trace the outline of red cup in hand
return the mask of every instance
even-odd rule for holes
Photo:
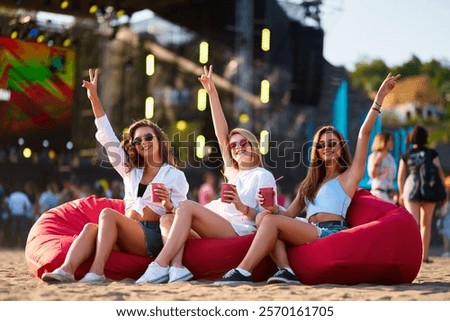
[[[236,187],[234,184],[226,183],[222,183],[221,192],[221,201],[225,203],[231,203],[231,200],[227,197],[226,192],[231,191]]]
[[[263,207],[268,208],[266,207],[270,207],[274,205],[274,195],[275,195],[274,191],[272,187],[265,187],[259,189],[259,192],[264,199]]]
[[[152,183],[150,184],[151,188],[151,197],[152,203],[161,203],[161,200],[159,196],[156,192],[157,188],[160,188],[164,186],[162,183]]]

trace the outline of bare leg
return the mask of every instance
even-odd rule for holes
[[[167,241],[171,226],[173,225],[173,223],[175,215],[171,214],[166,214],[161,217],[160,221],[160,225],[162,236],[164,246],[167,242]],[[182,267],[182,262],[184,250],[184,244],[171,261],[170,264],[171,266]]]
[[[283,268],[290,267],[288,258],[286,250],[285,244],[282,240],[277,240],[275,244],[274,248],[270,254],[270,255],[272,259],[279,268]],[[263,211],[257,215],[256,220],[256,224],[258,228],[266,215],[274,215],[269,211]]]
[[[275,244],[274,248],[270,254],[270,255],[272,259],[279,268],[283,268],[290,267],[290,266],[286,249],[286,246],[284,242],[280,240],[277,240]]]
[[[97,239],[97,247],[94,261],[89,272],[92,272],[98,275],[104,275],[104,267],[116,242],[122,252],[145,256],[147,255],[147,249],[144,232],[141,226],[138,222],[131,219],[112,209],[108,208],[100,212]]]
[[[78,268],[84,261],[90,257],[95,250],[98,227],[98,225],[93,223],[87,223],[71,245],[69,249],[64,262],[60,268],[69,273],[73,275]]]
[[[420,229],[422,238],[423,260],[428,259],[428,253],[431,236],[432,224],[432,220],[433,214],[436,204],[437,203],[433,203],[428,202],[422,204],[421,216],[420,221]]]
[[[419,225],[420,214],[420,210],[421,206],[420,202],[407,200],[408,199],[404,199],[404,205],[407,210],[412,214],[415,219],[417,224]]]
[[[263,220],[247,253],[243,260],[238,267],[251,272],[262,259],[274,250],[278,239],[289,242],[294,245],[299,245],[309,242],[318,238],[316,226],[283,216],[279,216],[267,215]]]
[[[182,248],[188,237],[191,229],[192,229],[201,237],[214,237],[223,238],[237,236],[237,234],[227,220],[199,204],[189,200],[181,202],[179,207],[176,211],[174,222],[170,230],[167,242],[158,256],[155,261],[159,265],[165,267],[171,262]]]

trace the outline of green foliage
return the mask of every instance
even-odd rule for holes
[[[416,117],[405,123],[400,124],[399,120],[394,116],[384,117],[383,122],[392,126],[396,126],[407,127],[421,122],[425,122],[429,131],[431,144],[444,143],[450,143],[449,131],[450,125],[450,68],[444,64],[434,59],[430,61],[422,63],[418,57],[412,56],[410,60],[401,65],[390,68],[381,60],[377,59],[370,62],[360,62],[356,64],[354,71],[349,72],[349,81],[353,89],[361,90],[369,95],[373,94],[377,89],[389,71],[393,74],[400,74],[404,77],[426,74],[430,77],[431,84],[437,88],[440,94],[442,107],[444,108],[444,115],[442,119],[431,119],[425,120]]]
[[[367,93],[370,93],[376,90],[386,76],[389,71],[389,69],[385,63],[381,60],[373,60],[372,62],[368,63],[363,62],[357,63],[355,70],[349,74],[349,81],[352,88],[357,89],[361,89]]]

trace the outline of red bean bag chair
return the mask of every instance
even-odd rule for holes
[[[421,262],[421,248],[420,235],[414,219],[405,209],[380,200],[364,190],[358,190],[348,211],[348,222],[353,228],[307,244],[288,248],[289,261],[304,284],[338,283],[345,284],[371,283],[380,284],[394,284],[412,282],[417,275]],[[123,201],[103,198],[89,197],[66,203],[43,214],[31,229],[27,242],[25,254],[30,271],[39,278],[44,273],[53,270],[61,265],[71,244],[87,222],[97,222],[100,211],[107,206],[123,213],[124,207]],[[191,271],[196,279],[217,279],[240,262],[246,253],[254,237],[255,234],[223,239],[196,239],[188,240],[185,247],[184,263]],[[105,267],[105,273],[108,278],[119,280],[126,278],[136,279],[141,276],[152,259],[144,257],[113,251],[110,256]],[[253,275],[255,281],[264,281],[276,271],[276,267],[268,256],[255,269]],[[93,258],[84,263],[76,272],[76,278],[80,278],[88,271]]]
[[[29,234],[25,251],[26,260],[30,270],[34,275],[41,277],[43,273],[52,271],[62,265],[71,244],[87,222],[98,222],[98,217],[102,209],[109,207],[124,213],[124,201],[115,199],[99,198],[91,196],[63,204],[44,213],[33,226]],[[253,240],[254,234],[241,237],[235,237],[227,239],[210,239],[188,240],[185,249],[185,264],[195,276],[196,279],[216,279],[222,276],[225,272],[234,267],[241,261]],[[137,279],[144,273],[152,258],[129,254],[113,250],[105,266],[105,273],[106,277],[117,280],[128,278]],[[266,279],[277,270],[270,258],[266,258],[255,268],[254,277],[256,281],[261,281]],[[75,273],[77,279],[82,278],[88,271],[93,260],[93,256],[81,265]]]
[[[288,248],[288,255],[291,266],[303,283],[310,285],[328,283],[353,285],[361,283],[382,284],[395,284],[412,282],[418,274],[422,260],[422,249],[420,232],[414,218],[406,209],[384,201],[365,190],[359,189],[356,193],[348,210],[347,221],[351,228],[307,244]]]

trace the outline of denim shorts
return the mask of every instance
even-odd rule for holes
[[[315,224],[318,230],[318,234],[319,238],[323,238],[341,231],[348,229],[348,228],[347,224],[343,225],[330,225],[332,226],[322,227],[318,226],[318,224]],[[326,223],[328,222],[324,222],[322,223]]]
[[[155,257],[159,254],[162,249],[163,245],[160,227],[160,223],[152,221],[141,221],[139,222],[143,229],[145,235],[145,239],[147,247],[147,255],[150,257]]]

